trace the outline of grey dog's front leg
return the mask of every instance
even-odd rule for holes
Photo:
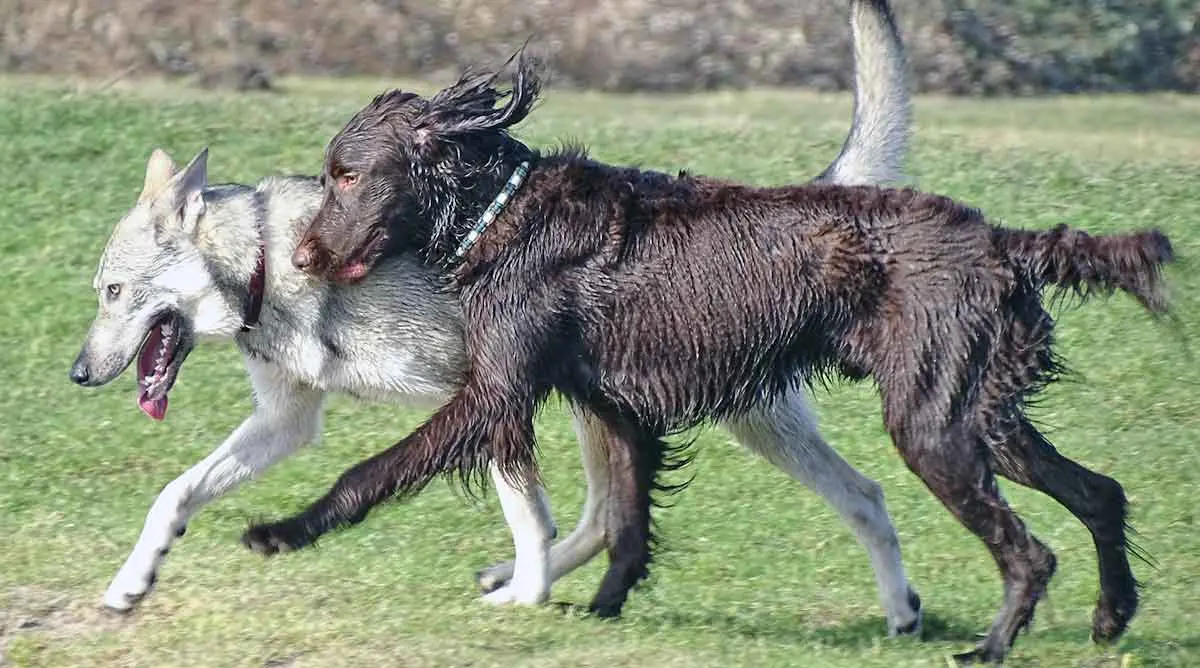
[[[158,496],[148,513],[138,541],[105,593],[104,602],[107,607],[120,611],[132,610],[149,592],[157,580],[157,572],[175,540],[182,535],[189,518],[207,504],[246,480],[257,476],[316,437],[320,429],[323,393],[309,387],[280,381],[278,370],[264,365],[250,366],[257,397],[257,409],[210,454],[166,486]]]

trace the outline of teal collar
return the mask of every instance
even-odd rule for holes
[[[528,161],[523,161],[517,166],[504,186],[481,215],[475,224],[462,239],[454,255],[455,260],[461,259],[473,246],[485,230],[503,210],[506,205],[528,175],[530,165]]]

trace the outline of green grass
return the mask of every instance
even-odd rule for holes
[[[546,609],[491,609],[476,602],[472,572],[511,553],[509,539],[495,499],[472,503],[440,483],[409,504],[383,506],[364,525],[331,537],[316,549],[266,561],[239,547],[238,538],[247,521],[297,510],[324,490],[344,468],[410,431],[422,413],[337,399],[330,406],[323,445],[305,451],[201,513],[169,557],[155,593],[133,617],[115,618],[99,612],[100,596],[136,539],[144,514],[160,487],[213,448],[250,410],[248,384],[233,346],[203,345],[188,359],[165,423],[152,423],[136,411],[131,376],[98,391],[73,387],[65,376],[95,309],[90,277],[110,228],[134,201],[149,149],[161,145],[182,161],[208,144],[212,180],[249,182],[269,173],[313,173],[327,138],[379,87],[373,83],[291,82],[285,96],[233,96],[148,84],[99,91],[24,78],[0,82],[0,255],[5,296],[0,305],[0,634],[10,663],[21,666],[285,666],[384,665],[563,666],[938,666],[986,627],[1000,600],[1000,581],[984,548],[954,521],[905,468],[882,431],[877,399],[868,386],[841,386],[817,396],[824,432],[847,458],[884,486],[912,578],[927,603],[926,642],[888,641],[866,556],[827,506],[770,466],[733,447],[723,432],[707,429],[698,440],[694,484],[658,515],[666,542],[650,586],[635,592],[621,621],[604,623]],[[1062,451],[1125,484],[1141,544],[1160,561],[1158,570],[1134,563],[1147,586],[1140,614],[1118,646],[1098,649],[1087,641],[1097,574],[1087,530],[1049,499],[1009,484],[1004,491],[1037,534],[1056,549],[1061,567],[1030,634],[1020,637],[1011,666],[1200,666],[1200,549],[1195,498],[1200,492],[1200,373],[1184,339],[1200,336],[1200,281],[1190,268],[1200,249],[1200,100],[1120,97],[1014,101],[917,100],[918,132],[911,172],[920,186],[967,200],[1013,226],[1046,227],[1063,222],[1101,233],[1155,224],[1170,233],[1183,262],[1170,272],[1180,326],[1155,324],[1124,296],[1060,313],[1060,348],[1083,380],[1053,386],[1037,413]],[[849,97],[771,91],[657,98],[552,92],[521,135],[540,146],[561,138],[587,141],[600,159],[775,183],[807,179],[835,154],[848,124]],[[574,441],[559,407],[549,407],[539,424],[545,472],[563,532],[573,526],[584,493]],[[598,584],[603,558],[559,583],[554,599],[584,603]]]

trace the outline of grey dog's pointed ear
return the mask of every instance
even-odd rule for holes
[[[465,73],[457,83],[437,93],[431,98],[416,124],[418,132],[425,137],[451,136],[483,131],[502,130],[517,124],[527,117],[537,99],[541,87],[540,62],[528,54],[523,45],[504,65],[510,65],[515,58],[516,64],[512,74],[512,88],[508,91],[500,91],[494,86],[501,73]],[[507,98],[507,102],[499,108],[495,104]]]
[[[191,161],[179,176],[176,194],[182,230],[189,235],[194,232],[199,219],[205,212],[205,204],[203,198],[203,191],[208,186],[207,167],[208,147],[204,147]]]
[[[156,238],[160,235],[179,235],[190,236],[194,234],[199,220],[205,213],[204,191],[207,187],[207,164],[208,150],[206,146],[181,170],[177,171],[162,189],[160,211],[153,219]]]
[[[170,156],[163,150],[159,148],[155,148],[148,159],[142,192],[139,194],[138,201],[144,201],[153,199],[166,187],[178,170],[177,166]]]

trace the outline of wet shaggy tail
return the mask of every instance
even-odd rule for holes
[[[1170,240],[1157,229],[1124,234],[1093,236],[1063,224],[1047,231],[996,229],[996,243],[1018,267],[1040,286],[1051,284],[1085,298],[1095,294],[1110,295],[1118,289],[1130,294],[1150,312],[1163,315],[1169,309],[1161,267],[1175,259]]]

